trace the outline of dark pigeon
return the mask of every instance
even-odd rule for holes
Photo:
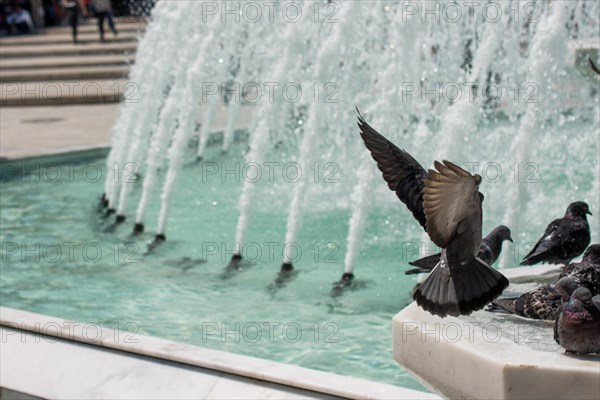
[[[467,315],[482,308],[501,294],[508,285],[508,280],[499,272],[477,257],[481,243],[482,207],[483,195],[478,191],[482,176],[471,174],[449,161],[434,162],[435,170],[426,171],[412,156],[389,141],[365,122],[357,109],[358,124],[362,138],[388,185],[413,214],[435,244],[443,249],[440,261],[420,287],[415,290],[413,297],[419,306],[432,314],[443,317],[447,315]]]
[[[493,230],[483,239],[477,256],[486,263],[491,266],[496,262],[500,255],[502,248],[502,243],[507,240],[513,242],[511,235],[510,229],[504,225],[500,225]],[[433,255],[410,262],[408,263],[416,267],[405,272],[407,275],[423,273],[428,273],[440,262],[441,252]]]
[[[584,287],[579,287],[572,295],[569,301],[564,303],[555,321],[554,332],[554,340],[569,353],[581,354],[594,353],[600,353],[600,305],[593,299],[590,291]]]
[[[555,319],[563,301],[567,301],[569,297],[578,287],[577,281],[570,277],[564,277],[553,285],[547,285],[528,292],[516,298],[503,298],[494,300],[487,311],[498,312],[503,312],[520,315],[520,316],[532,319],[553,320]]]
[[[588,58],[590,64],[592,69],[596,74],[600,75],[600,70],[593,62],[591,58]]]
[[[586,249],[582,261],[578,263],[571,263],[565,266],[561,272],[560,277],[569,276],[576,280],[580,286],[588,287],[593,296],[600,294],[600,244],[593,244]]]
[[[570,204],[563,218],[555,220],[547,226],[545,232],[530,252],[521,263],[521,265],[533,265],[541,262],[543,263],[566,264],[583,253],[590,242],[590,234],[589,225],[586,216],[587,214],[592,215],[587,204],[583,202],[575,202]]]

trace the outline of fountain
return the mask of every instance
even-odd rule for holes
[[[424,232],[382,180],[359,137],[354,109],[358,107],[371,125],[414,156],[427,168],[435,159],[446,158],[483,177],[484,231],[503,223],[511,227],[515,244],[502,256],[501,265],[509,272],[553,216],[561,216],[569,201],[586,200],[594,213],[600,212],[598,156],[598,78],[583,71],[573,55],[586,43],[599,39],[600,3],[579,1],[491,2],[468,6],[447,2],[332,2],[322,0],[311,2],[281,1],[272,8],[228,3],[227,13],[210,1],[157,2],[129,76],[139,91],[138,101],[122,103],[108,156],[106,181],[92,189],[104,193],[98,207],[106,221],[99,224],[95,213],[92,225],[96,230],[114,221],[108,230],[87,238],[121,246],[127,239],[137,246],[149,246],[136,266],[103,260],[92,269],[101,283],[85,281],[88,276],[69,264],[66,272],[58,267],[30,269],[24,276],[5,278],[23,285],[22,292],[2,288],[10,307],[35,305],[46,314],[62,301],[78,320],[126,321],[151,309],[145,330],[181,341],[206,340],[200,344],[275,359],[398,383],[398,369],[389,356],[389,342],[381,344],[381,336],[389,337],[389,317],[409,303],[413,279],[404,277],[402,267],[432,247]],[[263,347],[206,337],[206,321],[266,321],[282,321],[292,314],[303,322],[337,321],[344,340],[321,346],[307,340]],[[202,174],[206,166],[232,167],[228,163],[241,163],[263,171],[259,179],[205,181]],[[78,300],[74,305],[59,297],[68,292],[81,299],[82,285],[93,300],[110,292],[107,309]],[[55,287],[52,300],[38,306],[31,285],[49,280]],[[243,251],[250,245],[266,248],[277,248],[272,259],[254,261]],[[268,180],[268,167],[293,166],[300,174]],[[348,354],[354,352],[347,366],[332,365],[331,360]],[[336,265],[323,262],[325,251],[340,257]],[[599,223],[590,219],[593,241],[598,241]],[[407,309],[405,318],[425,318],[416,309]],[[403,363],[415,354],[394,352]],[[64,237],[47,227],[42,231],[50,237]],[[20,240],[18,225],[9,225],[15,238]],[[304,353],[308,342],[315,353]],[[402,376],[418,389],[416,380]],[[305,251],[300,258],[293,248]],[[403,329],[398,319],[394,329]]]
[[[252,119],[246,122],[250,137],[246,163],[262,164],[274,145],[283,142],[291,149],[299,141],[297,162],[302,173],[293,188],[284,243],[296,243],[308,195],[308,170],[314,162],[331,158],[344,168],[351,168],[352,155],[362,151],[356,140],[350,109],[357,105],[371,106],[378,126],[421,132],[410,139],[412,153],[463,161],[468,168],[480,169],[480,160],[487,159],[483,172],[489,174],[490,207],[505,211],[495,214],[495,224],[505,221],[518,230],[522,218],[547,198],[537,192],[533,201],[525,173],[534,178],[540,174],[531,158],[539,158],[541,149],[532,150],[548,127],[565,120],[560,114],[582,112],[556,98],[555,91],[562,87],[559,78],[570,65],[565,55],[571,42],[592,36],[598,21],[593,15],[597,5],[572,3],[553,6],[548,2],[536,3],[534,9],[515,1],[494,5],[494,16],[488,15],[490,7],[470,7],[464,19],[437,3],[430,21],[423,3],[408,4],[392,1],[376,7],[350,2],[332,8],[325,1],[312,5],[283,2],[281,12],[293,4],[296,14],[270,19],[219,13],[204,4],[193,8],[188,1],[169,7],[158,4],[131,74],[132,80],[141,83],[141,102],[123,105],[107,165],[121,169],[131,166],[143,173],[143,189],[135,217],[134,235],[145,231],[144,218],[159,171],[167,161],[156,240],[164,241],[171,201],[183,160],[183,151],[194,133],[196,114],[202,114],[196,157],[202,162],[218,106],[226,107],[227,121],[223,131],[222,152],[228,153],[245,96],[239,89],[251,83],[262,92],[264,85],[313,82],[321,90],[329,84],[340,97],[329,103],[316,98],[307,99],[305,87],[300,101],[291,101],[283,90],[274,90],[254,107]],[[374,170],[367,160],[359,165],[352,196],[354,200],[342,283],[351,281],[368,209],[367,198]],[[234,254],[228,267],[237,267],[242,260],[241,250],[246,242],[257,186],[255,182],[244,181],[240,201]],[[117,223],[124,222],[132,181],[107,177],[105,185],[107,215],[117,213]],[[484,123],[501,120],[503,114],[519,127],[516,134],[491,146],[475,136]],[[293,271],[293,254],[283,254],[282,274]],[[507,192],[514,207],[501,207],[497,194]],[[177,38],[186,38],[190,46],[171,46]],[[151,68],[147,67],[158,54],[159,63]],[[433,141],[438,144],[433,152],[426,147]],[[501,180],[513,174],[517,183]],[[501,126],[494,130],[500,134],[508,128]],[[512,164],[507,153],[517,154]],[[410,35],[419,36],[420,40],[409,40]],[[506,257],[501,266],[506,267],[510,261]],[[200,18],[207,23],[194,24]]]

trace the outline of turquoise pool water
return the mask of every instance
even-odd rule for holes
[[[235,180],[208,179],[202,184],[202,165],[193,163],[185,166],[174,202],[167,232],[167,241],[150,254],[144,254],[152,238],[153,220],[149,220],[146,234],[138,238],[130,237],[132,220],[111,231],[114,216],[106,221],[96,209],[103,180],[95,181],[95,167],[105,164],[104,158],[40,166],[1,184],[2,264],[0,277],[2,305],[68,319],[124,329],[207,347],[414,388],[423,388],[393,361],[391,351],[391,317],[410,301],[410,290],[415,280],[403,277],[401,262],[390,256],[396,245],[393,240],[377,240],[399,228],[383,210],[372,215],[357,275],[365,287],[337,298],[330,297],[331,284],[342,275],[348,210],[327,207],[307,212],[298,246],[303,252],[296,264],[299,275],[284,288],[273,290],[268,287],[275,279],[281,263],[285,225],[287,214],[286,199],[272,199],[268,189],[260,194],[248,237],[250,242],[242,254],[257,261],[225,280],[223,272],[231,254],[237,219],[236,205],[241,187]],[[154,217],[159,211],[155,201],[148,213]],[[217,149],[210,149],[213,160],[221,159]],[[278,193],[286,193],[288,189],[280,185]],[[56,179],[58,169],[63,171],[62,178]],[[135,187],[133,195],[139,197],[139,187]],[[415,241],[421,233],[415,229]]]
[[[131,237],[134,209],[140,194],[141,181],[134,186],[126,223],[114,227],[114,216],[106,220],[97,207],[106,172],[104,156],[83,160],[65,159],[54,163],[29,166],[25,173],[15,174],[10,163],[3,165],[4,175],[14,175],[2,183],[0,212],[2,252],[0,283],[1,305],[78,321],[82,321],[198,345],[421,390],[425,389],[393,360],[391,348],[391,317],[411,301],[410,292],[417,278],[404,276],[406,261],[418,258],[417,249],[433,251],[432,244],[420,245],[424,232],[378,178],[355,273],[362,288],[332,298],[331,286],[342,274],[350,210],[348,196],[339,196],[353,186],[354,174],[341,165],[332,182],[323,180],[331,171],[320,165],[319,183],[310,191],[298,242],[293,248],[302,252],[294,264],[299,274],[284,287],[274,290],[272,286],[281,264],[286,222],[293,184],[282,178],[281,168],[274,170],[274,183],[264,178],[258,183],[257,200],[243,256],[256,260],[241,271],[224,277],[223,271],[233,252],[242,174],[221,175],[221,169],[236,170],[246,145],[238,141],[229,155],[221,155],[218,146],[209,147],[204,163],[193,162],[194,147],[190,146],[174,200],[166,233],[168,240],[147,255],[148,243],[153,239],[160,193],[157,187],[146,221],[146,233],[139,237]],[[536,189],[551,195],[560,187],[574,183],[579,187],[568,196],[586,196],[593,184],[593,168],[598,168],[595,143],[578,156],[592,160],[592,167],[571,178],[558,168],[543,164],[544,154],[538,156],[543,179]],[[544,221],[562,214],[570,199],[564,196],[547,208],[549,215],[534,214],[513,237],[522,239],[517,245],[536,239],[545,227]],[[504,211],[501,187],[487,184],[484,232],[501,222]],[[589,124],[582,129],[572,131],[591,138],[594,126]],[[593,240],[597,241],[598,219],[591,220]],[[598,199],[585,199],[598,216]],[[285,159],[288,154],[276,154],[272,159]],[[505,250],[508,258],[520,253]]]

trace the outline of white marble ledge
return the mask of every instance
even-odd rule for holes
[[[205,369],[104,348],[72,341],[48,337],[21,330],[18,335],[11,334],[11,328],[0,327],[0,332],[4,338],[0,360],[3,366],[10,366],[0,370],[0,385],[6,392],[2,398],[37,399],[166,399],[229,399],[233,398],[280,399],[338,399],[332,396],[252,379],[240,377]]]
[[[519,399],[600,399],[600,355],[569,356],[553,342],[552,322],[542,321],[533,322],[517,316],[509,316],[480,311],[469,316],[440,318],[432,315],[412,303],[393,318],[393,351],[395,360],[414,374],[429,388],[445,397],[454,398]]]
[[[7,337],[20,335],[16,329],[71,341],[89,344],[99,347],[116,350],[206,369],[232,376],[244,377],[332,396],[361,399],[432,399],[440,397],[432,394],[356,378],[348,377],[256,358],[174,342],[163,339],[135,334],[132,338],[104,327],[99,333],[96,324],[91,328],[82,323],[78,323],[44,315],[4,307],[0,307],[0,323],[4,328]],[[243,393],[237,395],[246,397]],[[51,357],[48,362],[53,363]]]
[[[550,264],[548,265],[544,265],[528,266],[513,268],[503,269],[499,271],[506,276],[509,280],[514,281],[528,280],[533,279],[540,276],[550,276],[554,275],[558,276],[562,269],[562,265],[554,265]]]

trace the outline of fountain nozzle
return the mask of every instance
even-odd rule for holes
[[[148,246],[147,254],[151,253],[159,244],[165,241],[166,241],[166,237],[164,234],[160,233],[156,234],[156,235],[154,239]]]
[[[108,207],[108,203],[109,203],[108,199],[105,193],[103,193],[100,200],[99,204],[99,208],[104,208]]]
[[[353,273],[349,272],[344,273],[339,281],[335,283],[331,291],[331,297],[338,297],[343,294],[345,290],[350,289],[354,287],[354,282],[353,284],[354,277]]]
[[[126,218],[124,215],[117,215],[116,218],[116,224],[120,224],[124,222],[125,222]]]
[[[354,278],[354,275],[351,273],[344,273],[342,276],[341,280],[340,278],[340,283],[347,283],[351,282]]]
[[[137,223],[134,225],[133,234],[134,235],[138,235],[144,232],[144,224],[142,223]]]
[[[292,264],[288,262],[284,262],[281,266],[281,272],[288,272],[293,270],[294,269]]]
[[[229,263],[221,275],[221,279],[225,279],[224,280],[232,278],[237,272],[242,271],[242,266],[240,265],[242,261],[243,257],[239,254],[233,254]]]

